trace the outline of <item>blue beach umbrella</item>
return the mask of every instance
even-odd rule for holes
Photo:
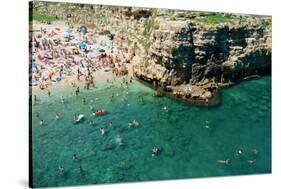
[[[81,25],[80,28],[80,33],[86,34],[87,32],[87,27],[85,25]]]
[[[87,45],[83,42],[81,42],[78,44],[79,48],[85,48],[86,46]]]

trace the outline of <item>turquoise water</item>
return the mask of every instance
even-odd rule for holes
[[[80,87],[80,97],[75,97],[74,89],[69,87],[52,91],[52,96],[48,97],[47,92],[34,92],[40,101],[32,106],[32,137],[33,183],[34,187],[57,186],[92,184],[172,179],[235,175],[246,174],[271,173],[271,77],[263,77],[255,80],[245,81],[233,87],[222,90],[221,105],[213,108],[188,106],[165,97],[159,98],[153,97],[153,90],[135,81],[129,85],[128,94],[126,90],[120,87],[118,80],[112,88],[105,82],[101,82],[96,88],[87,90]],[[106,115],[97,117],[91,116],[90,105],[97,109],[104,108],[110,112]],[[85,120],[75,126],[72,122],[72,115],[76,114],[85,114]],[[46,123],[45,127],[39,126],[39,121],[34,115],[38,110]],[[151,156],[153,145],[159,146],[160,154],[155,157]],[[128,122],[136,119],[140,126],[128,128]],[[61,120],[55,120],[55,112],[62,112]],[[218,164],[217,160],[226,160],[230,160],[228,165]],[[138,95],[144,96],[144,104],[139,103]],[[113,92],[115,96],[113,102],[107,101]],[[65,96],[65,104],[60,103],[60,95]],[[99,128],[104,127],[107,132],[102,136]],[[206,119],[209,121],[209,129],[204,127]],[[244,151],[240,156],[236,154],[237,149]],[[64,166],[64,172],[59,171],[59,166]],[[72,159],[73,154],[77,154],[77,160]],[[251,149],[256,149],[258,153],[253,153]],[[96,102],[95,98],[102,98]],[[255,163],[248,163],[250,159]],[[169,111],[164,110],[165,105]],[[89,124],[94,120],[94,125]],[[111,121],[113,126],[108,126]],[[78,170],[81,165],[82,171]],[[86,102],[82,103],[84,97]]]

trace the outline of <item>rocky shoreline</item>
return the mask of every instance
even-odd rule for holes
[[[215,13],[159,9],[120,7],[108,6],[59,3],[36,2],[34,5],[34,10],[42,14],[52,15],[60,19],[66,20],[70,23],[83,24],[95,28],[98,32],[109,31],[113,36],[113,46],[123,51],[128,52],[129,56],[128,63],[132,65],[134,76],[144,83],[160,91],[167,96],[184,101],[192,101],[196,104],[207,105],[217,104],[214,99],[215,92],[221,88],[234,85],[243,80],[271,74],[271,60],[272,46],[271,17],[267,16],[241,15],[222,13]],[[50,8],[46,9],[46,3]]]

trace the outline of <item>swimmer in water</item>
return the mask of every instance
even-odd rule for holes
[[[252,164],[256,162],[256,159],[252,160],[248,160],[247,162],[250,164]]]
[[[164,105],[163,110],[166,112],[168,112],[168,108],[165,106]]]
[[[74,114],[73,117],[73,122],[76,123],[77,123],[77,118],[78,118],[76,114]]]
[[[48,89],[48,95],[50,98],[51,94],[51,93]]]
[[[79,166],[78,170],[81,172],[83,171],[82,166]]]
[[[86,103],[86,99],[84,97],[82,100],[84,104]]]
[[[44,119],[40,120],[39,124],[41,125],[39,126],[44,126],[44,121],[42,120]]]
[[[65,103],[64,98],[65,97],[61,96],[61,103],[64,104]]]
[[[75,154],[73,154],[72,158],[73,160],[77,160],[77,155]]]
[[[209,121],[207,120],[206,119],[205,124],[204,128],[210,129],[208,128],[210,128],[209,125]]]
[[[240,149],[239,148],[236,152],[236,156],[242,155],[243,153],[244,152]]]
[[[58,111],[55,116],[56,120],[59,120],[60,118],[60,113]]]
[[[138,126],[139,124],[140,123],[135,120],[133,120],[133,124],[134,126]]]
[[[63,166],[59,166],[59,171],[62,173],[64,171],[64,167]]]
[[[256,150],[255,148],[251,150],[253,155],[257,155],[258,153],[257,148]]]
[[[217,163],[227,165],[230,163],[230,160],[228,159],[224,160],[217,160]]]
[[[100,128],[101,135],[104,135],[105,133],[105,129],[104,128]]]
[[[158,155],[159,153],[159,149],[155,144],[152,150],[152,157],[154,157]]]
[[[112,127],[112,120],[109,124],[109,127]]]
[[[80,90],[79,89],[79,85],[76,89],[75,94],[76,94],[76,98],[79,94]]]

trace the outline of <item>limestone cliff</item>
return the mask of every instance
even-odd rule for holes
[[[130,56],[130,62],[133,66],[135,76],[142,80],[152,84],[156,87],[187,98],[207,99],[212,98],[212,91],[218,87],[233,84],[245,78],[271,73],[271,17],[265,16],[240,15],[220,13],[209,13],[157,9],[99,6],[75,4],[37,2],[33,4],[34,10],[42,14],[54,15],[69,22],[85,24],[99,31],[109,30],[114,36],[114,46],[124,50],[128,52]],[[189,87],[190,95],[186,95],[187,86]]]

